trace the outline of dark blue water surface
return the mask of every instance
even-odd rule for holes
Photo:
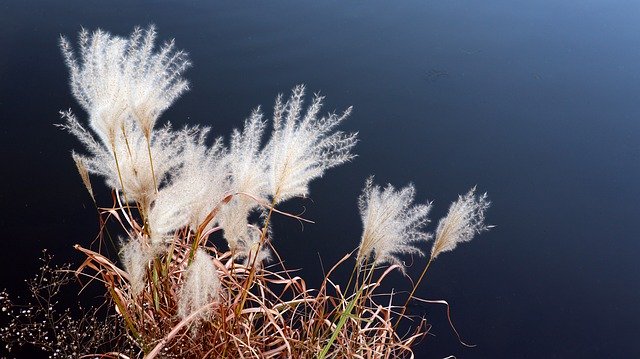
[[[449,300],[457,329],[475,348],[462,347],[449,327],[442,306],[418,307],[434,325],[433,334],[415,350],[418,358],[439,358],[454,354],[459,358],[563,358],[640,357],[640,229],[640,3],[636,1],[488,1],[308,2],[121,1],[107,5],[100,1],[0,1],[0,149],[2,169],[0,232],[0,286],[18,290],[35,269],[40,249],[47,247],[61,259],[80,261],[70,246],[75,243],[88,244],[97,232],[95,213],[68,154],[80,144],[53,126],[61,108],[83,113],[69,93],[66,70],[57,47],[60,33],[75,37],[81,26],[127,35],[135,25],[157,24],[161,39],[175,38],[179,47],[188,51],[195,66],[187,74],[193,87],[163,118],[177,124],[210,124],[216,134],[229,134],[257,104],[269,109],[277,93],[287,92],[299,82],[327,96],[326,110],[339,110],[354,104],[354,112],[342,129],[361,132],[355,161],[332,171],[312,185],[310,200],[292,201],[287,207],[317,221],[301,230],[295,221],[277,217],[274,230],[276,246],[290,268],[300,268],[311,285],[321,278],[320,256],[326,267],[356,246],[362,229],[355,201],[368,174],[399,186],[414,182],[420,201],[434,200],[434,220],[446,213],[449,202],[475,184],[494,201],[487,218],[497,228],[437,260],[419,294],[423,298]],[[410,287],[407,280],[397,275],[388,284],[402,291]],[[417,262],[408,272],[415,278],[424,262]]]

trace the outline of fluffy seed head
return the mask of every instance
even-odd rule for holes
[[[175,171],[168,183],[161,188],[148,214],[148,220],[152,242],[161,242],[164,235],[183,227],[188,226],[195,230],[209,213],[218,205],[228,190],[228,183],[225,170],[227,161],[224,149],[220,140],[216,141],[212,147],[207,147],[204,142],[208,129],[188,128],[181,131],[183,146],[180,153],[183,163],[181,167]]]
[[[147,141],[138,124],[129,119],[123,123],[122,131],[116,135],[113,146],[99,141],[86,129],[79,122],[70,110],[60,113],[64,122],[60,126],[78,138],[89,153],[87,156],[77,155],[84,163],[89,173],[103,176],[108,186],[123,192],[129,202],[136,201],[148,206],[154,198],[156,191],[155,185],[163,183],[170,174],[182,166],[184,158],[180,155],[191,139],[184,133],[190,130],[174,131],[169,124],[155,130],[152,134],[149,142],[150,150]],[[150,151],[152,155],[154,172],[151,170]]]
[[[458,200],[452,203],[446,216],[440,220],[436,230],[435,241],[432,248],[431,254],[431,258],[434,259],[441,253],[455,249],[458,243],[470,241],[475,235],[487,230],[493,226],[484,225],[485,213],[490,204],[486,193],[476,196],[474,186],[467,194],[459,196]]]
[[[267,164],[265,160],[265,155],[261,150],[261,144],[265,125],[261,112],[257,108],[245,122],[242,131],[234,130],[232,135],[228,158],[230,181],[230,193],[237,193],[230,202],[222,208],[218,217],[219,222],[224,231],[224,236],[231,250],[236,251],[239,242],[249,240],[249,227],[248,216],[259,207],[256,199],[266,201],[267,191]]]
[[[120,256],[125,270],[129,276],[129,283],[134,296],[139,294],[146,286],[145,280],[148,263],[162,250],[162,246],[154,246],[150,247],[143,244],[141,238],[132,238],[127,241],[121,241],[121,247]]]
[[[362,235],[358,252],[357,261],[359,266],[373,257],[372,264],[376,265],[385,263],[398,264],[403,271],[402,261],[398,258],[400,254],[424,254],[416,245],[426,241],[432,237],[422,229],[428,222],[427,216],[432,205],[413,204],[416,189],[411,185],[397,190],[390,184],[383,189],[373,183],[372,176],[367,181],[362,194],[359,198],[359,207],[364,229]]]
[[[124,121],[128,118],[135,118],[147,139],[161,112],[165,110],[184,92],[188,89],[188,82],[181,76],[190,64],[184,51],[176,51],[173,40],[154,51],[156,32],[152,25],[145,31],[137,27],[129,38],[118,37],[99,29],[91,33],[84,29],[79,34],[79,58],[71,44],[65,37],[61,37],[60,46],[67,65],[70,71],[70,83],[73,95],[90,116],[90,125],[104,143],[112,144]]]
[[[189,266],[185,274],[185,280],[179,294],[178,307],[178,315],[182,320],[194,312],[212,303],[219,301],[221,285],[213,260],[203,249],[198,249],[193,260]],[[197,316],[203,319],[209,316],[211,312],[211,307],[207,310],[204,310]]]
[[[305,88],[301,85],[293,89],[291,97],[284,105],[280,96],[277,100],[274,111],[274,129],[271,140],[268,146],[270,167],[269,180],[271,194],[277,203],[296,196],[304,196],[308,194],[308,186],[311,180],[322,176],[326,170],[350,160],[355,156],[350,152],[357,142],[355,133],[345,134],[340,131],[332,131],[352,112],[350,107],[342,115],[330,114],[325,117],[318,118],[318,114],[322,106],[323,97],[316,95],[303,117],[302,108]]]

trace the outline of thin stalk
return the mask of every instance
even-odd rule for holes
[[[249,274],[246,283],[244,287],[240,304],[236,309],[236,317],[238,317],[244,306],[247,297],[251,282],[255,273],[255,265],[258,255],[259,251],[262,246],[264,242],[272,214],[273,214],[274,208],[278,194],[276,193],[272,201],[269,212],[265,221],[262,231],[258,248],[256,249],[256,253],[252,261]]]
[[[373,273],[375,270],[375,264],[372,264],[368,274],[363,284],[363,288],[367,288],[365,294],[366,295],[361,296],[362,301],[360,305],[365,305],[364,300],[369,297],[372,292],[373,288],[371,285],[373,278]]]
[[[402,318],[406,311],[408,305],[419,285],[424,278],[433,260],[433,257],[430,257],[430,258],[416,283],[415,284],[403,307],[401,312],[394,326],[394,330],[398,326]]]
[[[366,282],[368,281],[373,272],[373,266],[372,269],[368,271],[363,281],[363,284],[344,310],[341,314],[335,329],[334,328],[332,334],[327,343],[319,354],[317,359],[324,359],[329,351],[332,345],[336,339],[345,323],[347,319],[351,316],[351,312],[355,306],[364,290]]]
[[[175,239],[173,239],[170,247],[166,257],[165,267],[163,269],[163,275],[166,276],[168,275],[168,271],[169,265],[170,265],[174,250],[175,250]]]
[[[347,293],[351,283],[353,279],[355,274],[358,267],[358,262],[356,262],[352,271],[350,277],[346,286],[344,290],[345,295]]]
[[[158,190],[158,187],[154,169],[150,145],[150,134],[148,134],[145,130],[145,138],[146,138],[148,154],[150,165],[154,186],[155,191],[157,194]]]
[[[199,244],[201,233],[200,228],[198,228],[194,237],[194,240],[192,244],[190,254],[189,253],[188,267],[192,262],[193,260]]]
[[[121,303],[118,296],[112,288],[108,287],[108,289],[121,314],[122,314],[124,320],[128,328],[136,339],[140,340],[141,339],[140,335],[135,328],[130,317],[127,312],[126,308],[123,303]]]
[[[128,204],[129,203],[126,192],[124,186],[124,184],[121,172],[118,158],[115,147],[115,143],[113,141],[112,143],[112,148],[116,165],[116,169],[118,174],[119,181],[122,188],[122,193],[125,200],[125,206],[129,214],[129,217],[133,220],[132,214]]]
[[[159,277],[158,272],[159,268],[159,263],[158,258],[154,259],[152,269],[151,267],[152,274],[153,290],[153,294],[154,304],[156,311],[159,311],[159,295],[158,291],[159,285]]]

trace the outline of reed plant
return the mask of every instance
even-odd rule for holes
[[[183,75],[190,65],[187,53],[177,50],[173,41],[156,48],[156,30],[136,28],[128,38],[118,37],[101,30],[80,32],[77,49],[63,36],[59,42],[69,70],[72,93],[87,114],[83,122],[70,110],[61,112],[61,127],[76,137],[84,147],[84,153],[71,153],[82,179],[101,217],[101,240],[112,239],[120,255],[110,258],[101,246],[80,244],[73,246],[87,258],[73,273],[102,284],[107,294],[105,306],[113,309],[115,348],[87,347],[86,357],[121,358],[380,358],[413,357],[412,347],[428,333],[430,327],[423,318],[410,318],[404,313],[429,266],[438,255],[488,229],[483,216],[490,203],[473,189],[453,203],[433,234],[426,230],[431,203],[416,204],[413,184],[397,189],[391,185],[380,187],[369,177],[358,202],[364,230],[358,246],[331,268],[318,288],[309,288],[303,279],[285,267],[273,243],[272,216],[287,216],[293,221],[314,222],[280,210],[280,205],[291,198],[309,196],[309,182],[323,176],[328,169],[352,160],[358,134],[336,130],[352,111],[322,115],[323,96],[314,95],[305,109],[305,86],[296,86],[288,97],[280,95],[276,99],[271,121],[267,121],[260,108],[253,111],[240,129],[234,130],[228,142],[221,138],[208,140],[209,127],[191,126],[175,130],[170,124],[158,125],[159,117],[190,87]],[[404,306],[397,303],[397,295],[380,293],[379,284],[394,270],[406,274],[402,255],[423,256],[428,242],[436,237],[422,276],[412,285]],[[100,176],[112,192],[112,204],[97,203],[91,178]],[[339,266],[353,266],[347,283],[338,283],[332,276]],[[406,319],[411,330],[399,333],[398,324]],[[216,245],[210,236],[220,233],[226,242]],[[5,330],[2,339],[11,339]]]

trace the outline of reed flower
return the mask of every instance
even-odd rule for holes
[[[181,76],[191,64],[185,51],[175,49],[175,43],[173,39],[167,42],[154,53],[155,41],[157,34],[154,26],[150,26],[146,31],[139,27],[135,28],[128,40],[127,52],[123,66],[124,76],[128,83],[129,104],[134,116],[139,122],[144,134],[148,137],[160,115],[168,108],[189,88],[187,80]]]
[[[94,157],[85,160],[89,172],[105,175],[109,186],[123,191],[125,199],[149,205],[161,180],[165,178],[167,172],[178,165],[176,161],[180,147],[170,143],[174,139],[172,132],[165,127],[152,134],[152,130],[160,114],[188,89],[188,82],[181,76],[190,64],[185,52],[175,50],[173,39],[155,51],[154,46],[156,30],[152,26],[145,31],[137,27],[129,38],[114,36],[99,29],[91,33],[84,29],[80,32],[78,56],[69,41],[63,36],[60,40],[60,46],[70,73],[70,83],[73,95],[89,115],[89,125],[100,141],[86,138],[91,135],[71,116],[70,112],[65,113],[67,129],[82,140]],[[156,161],[155,169],[152,159]]]
[[[63,36],[59,42],[69,70],[72,93],[88,114],[87,124],[81,123],[71,111],[63,111],[61,127],[79,139],[86,153],[72,155],[84,184],[93,198],[89,175],[100,175],[118,196],[111,208],[96,204],[102,222],[99,240],[115,224],[128,235],[120,244],[121,270],[98,243],[97,250],[73,246],[87,257],[78,271],[96,271],[89,275],[106,286],[118,318],[117,341],[127,342],[128,352],[108,347],[112,342],[102,343],[106,356],[194,358],[230,356],[234,357],[347,358],[354,357],[412,357],[411,346],[429,332],[424,320],[405,336],[395,330],[432,260],[486,229],[484,213],[489,204],[485,195],[475,196],[475,188],[452,204],[447,216],[440,221],[429,262],[414,286],[395,324],[391,324],[397,308],[391,295],[387,305],[378,303],[378,285],[395,267],[385,269],[376,280],[376,267],[384,264],[397,265],[404,274],[401,254],[423,254],[421,244],[433,238],[425,229],[432,203],[416,204],[413,184],[402,188],[376,186],[370,176],[357,202],[363,225],[353,276],[344,288],[334,282],[330,274],[349,258],[348,254],[330,269],[319,289],[309,288],[303,279],[287,268],[274,250],[282,271],[263,266],[271,252],[271,216],[276,213],[302,219],[275,208],[284,200],[309,194],[309,184],[329,169],[352,159],[357,134],[337,131],[336,127],[350,115],[351,107],[340,114],[319,115],[324,97],[316,94],[304,110],[305,86],[296,86],[286,102],[281,95],[276,99],[271,137],[265,141],[266,120],[258,107],[245,121],[242,129],[234,130],[227,147],[221,137],[207,144],[208,127],[187,127],[176,130],[169,125],[155,126],[161,114],[189,88],[182,74],[190,65],[186,53],[176,50],[173,40],[155,49],[156,31],[137,28],[125,39],[100,30],[82,30],[77,53]],[[209,235],[221,229],[231,251],[221,251],[216,240],[209,241]],[[198,337],[184,335],[192,324],[198,324]],[[58,327],[58,320],[36,321]],[[362,267],[369,269],[364,277],[360,275]],[[8,302],[0,292],[0,303]],[[60,341],[57,333],[51,340]]]
[[[142,292],[146,285],[146,276],[148,264],[156,255],[160,253],[160,247],[155,246],[151,247],[144,244],[139,237],[137,238],[132,238],[126,241],[121,241],[120,257],[124,267],[129,276],[129,283],[133,295],[135,296]]]
[[[219,301],[221,285],[213,260],[203,249],[198,249],[192,262],[185,273],[185,280],[179,293],[178,308],[178,316],[183,319],[206,306]],[[198,317],[205,318],[211,313],[211,308],[201,311]]]
[[[168,178],[169,174],[181,167],[185,160],[179,155],[188,143],[188,137],[180,131],[173,131],[169,124],[155,130],[152,134],[150,143],[147,142],[138,124],[129,119],[123,123],[125,136],[119,133],[115,136],[113,147],[98,141],[87,129],[82,126],[73,113],[69,110],[60,113],[64,122],[60,126],[79,139],[89,153],[88,155],[76,155],[85,165],[89,173],[104,177],[107,185],[112,188],[123,192],[129,202],[136,201],[148,206],[155,196],[156,189],[155,182],[160,183]],[[155,174],[151,169],[151,163],[148,156],[149,147],[153,153]]]
[[[270,193],[275,203],[297,196],[306,196],[309,190],[308,186],[311,180],[322,176],[326,170],[346,162],[354,157],[350,150],[356,145],[356,133],[346,134],[340,131],[332,132],[335,127],[348,117],[352,108],[350,107],[340,115],[333,113],[321,118],[317,117],[322,105],[323,97],[316,95],[303,117],[302,108],[305,88],[302,84],[294,88],[290,97],[286,103],[282,103],[282,96],[278,97],[275,105],[273,121],[274,130],[268,146],[270,167],[269,180]]]
[[[364,228],[358,251],[357,260],[358,265],[368,262],[377,265],[385,263],[396,264],[403,270],[402,262],[399,258],[399,254],[424,254],[417,246],[419,243],[428,241],[432,237],[423,228],[429,221],[427,216],[431,208],[431,204],[414,204],[415,190],[412,184],[398,190],[389,184],[383,189],[373,183],[373,176],[366,180],[365,188],[358,201],[361,216]]]
[[[148,219],[152,241],[156,243],[161,242],[166,234],[186,226],[196,230],[210,212],[217,206],[228,191],[228,180],[226,175],[227,157],[220,138],[210,147],[206,146],[205,139],[209,129],[186,128],[179,132],[179,142],[183,145],[180,155],[183,162],[170,179],[159,191],[149,212]]]
[[[474,186],[467,194],[459,196],[458,200],[452,203],[446,216],[439,221],[436,231],[435,238],[431,253],[431,259],[435,259],[441,253],[453,250],[460,243],[469,241],[476,235],[493,227],[484,225],[485,213],[490,204],[487,198],[487,194],[475,195],[476,188]]]
[[[128,90],[127,82],[124,76],[123,67],[127,49],[127,40],[110,34],[99,29],[90,34],[86,29],[82,29],[79,36],[80,58],[78,60],[72,46],[64,36],[60,37],[60,45],[67,65],[70,71],[70,82],[72,93],[81,106],[86,110],[90,118],[89,122],[91,127],[105,144],[110,145],[115,141],[116,134],[120,130],[121,124],[128,115]]]
[[[230,192],[236,194],[228,204],[222,208],[218,217],[220,224],[224,231],[224,236],[232,251],[236,251],[240,242],[251,242],[254,238],[249,232],[249,215],[260,206],[259,201],[266,202],[268,186],[267,177],[267,164],[264,151],[260,149],[265,126],[262,113],[257,108],[245,122],[243,130],[234,130],[231,137],[228,160],[230,179]]]
[[[84,29],[79,34],[79,60],[70,42],[65,37],[61,37],[60,44],[66,63],[70,71],[70,83],[73,95],[90,116],[90,126],[106,144],[112,144],[124,120],[132,116],[138,121],[144,135],[149,139],[151,130],[160,114],[165,110],[188,89],[188,83],[181,75],[190,66],[186,53],[175,50],[173,39],[154,53],[154,44],[156,36],[155,28],[151,26],[145,31],[137,26],[129,38],[114,36],[101,30],[97,30],[91,33]]]

